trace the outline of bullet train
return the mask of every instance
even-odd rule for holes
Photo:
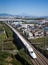
[[[27,43],[23,44],[25,45],[28,51],[30,56],[33,58],[37,58],[36,54],[34,52],[32,47]]]
[[[30,44],[29,46],[29,42],[27,42],[25,38],[15,29],[10,25],[6,23],[16,34],[22,42],[28,51],[30,56],[33,58],[37,58],[37,57],[34,51],[33,52],[33,48],[31,46]]]

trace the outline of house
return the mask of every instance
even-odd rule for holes
[[[24,30],[23,33],[28,39],[30,39],[34,38],[32,33],[30,31]]]
[[[35,38],[43,37],[44,36],[44,32],[43,31],[39,29],[40,30],[38,30],[34,32]]]

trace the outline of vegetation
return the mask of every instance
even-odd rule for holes
[[[32,62],[29,60],[29,56],[25,53],[25,51],[22,49],[21,50],[18,50],[19,52],[16,55],[14,55],[11,53],[8,50],[17,50],[17,47],[13,44],[14,42],[13,41],[14,41],[14,38],[13,38],[13,33],[10,29],[6,24],[2,23],[4,29],[5,31],[4,33],[0,34],[0,40],[2,40],[0,41],[0,65],[33,65]],[[2,51],[2,47],[3,47],[3,51]],[[7,51],[4,51],[4,50],[7,50]],[[3,45],[3,46],[2,46]]]
[[[3,31],[4,30],[2,24],[0,22],[0,31]]]
[[[20,33],[21,34],[31,43],[34,47],[42,53],[48,58],[48,49],[47,51],[48,45],[48,37],[45,36],[41,38],[32,39],[28,40],[26,36],[22,34],[24,33],[20,30],[18,30]]]
[[[48,26],[48,22],[47,23],[46,21],[45,26]]]
[[[7,37],[12,37],[13,35],[13,34],[9,27],[5,24],[4,23],[4,27]]]
[[[16,58],[15,60],[15,58],[12,54],[5,52],[0,52],[0,65],[19,65],[17,64],[22,65]]]
[[[40,44],[45,43],[46,46],[48,46],[48,37],[41,37],[43,38],[31,39],[29,40],[33,43],[35,43]]]
[[[48,37],[43,37],[43,38],[31,39],[30,40],[31,44],[34,43],[35,48],[39,50],[41,52],[48,58],[48,49],[47,51],[48,45]]]
[[[18,56],[16,58],[20,60],[21,62],[22,60],[22,64],[25,65],[33,65],[31,61],[30,62],[29,57],[24,51],[24,49],[21,49],[19,53],[15,56]],[[19,59],[19,57],[20,57],[20,58]]]
[[[3,31],[0,35],[0,41],[6,39],[6,35]]]
[[[13,50],[17,49],[13,43],[13,34],[9,27],[3,23],[2,24],[2,28],[4,28],[4,30],[2,34],[0,34],[0,48],[1,50],[3,45],[3,49],[6,50]]]

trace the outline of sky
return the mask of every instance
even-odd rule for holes
[[[20,14],[25,15],[40,16],[48,16],[48,0],[0,0],[0,13],[6,13],[16,15],[22,15]]]

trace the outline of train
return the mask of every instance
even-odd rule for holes
[[[37,57],[32,47],[31,48],[31,44],[30,46],[28,41],[27,43],[27,40],[15,29],[10,25],[6,23],[14,32],[19,38],[22,42],[28,51],[30,56],[33,58],[37,58]]]
[[[28,42],[23,44],[25,45],[25,46],[28,51],[30,56],[35,59],[36,57],[37,59],[37,57],[32,47],[31,48],[31,44],[30,46]]]

